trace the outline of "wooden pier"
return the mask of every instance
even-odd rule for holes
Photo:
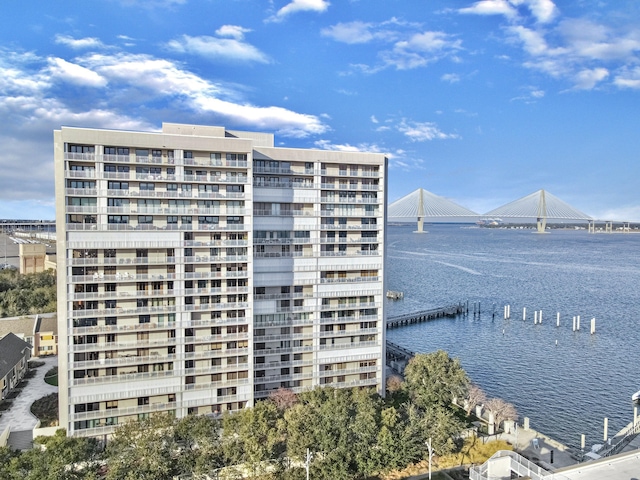
[[[439,318],[448,317],[454,317],[465,312],[466,307],[462,304],[458,304],[411,313],[395,316],[387,318],[386,325],[387,329],[424,322]]]

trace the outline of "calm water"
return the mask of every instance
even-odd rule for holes
[[[472,379],[489,395],[503,398],[516,406],[521,417],[529,416],[532,427],[572,446],[579,447],[581,433],[587,434],[587,444],[602,443],[604,417],[608,417],[610,437],[634,418],[630,396],[640,389],[640,234],[589,234],[585,231],[557,231],[539,236],[528,230],[484,229],[447,225],[429,226],[427,235],[413,234],[414,226],[390,227],[388,234],[388,289],[404,291],[405,300],[389,303],[389,316],[463,301],[482,302],[482,315],[455,319],[445,319],[387,331],[387,338],[418,353],[442,349],[459,358]],[[581,315],[581,332],[572,332],[572,318]],[[543,311],[542,325],[533,325],[534,309]],[[504,304],[511,304],[511,320],[503,320]],[[590,320],[596,317],[596,335],[589,335]],[[556,312],[561,312],[561,326],[556,328]],[[527,320],[522,320],[522,308],[527,307]]]

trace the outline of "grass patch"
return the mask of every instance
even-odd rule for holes
[[[449,468],[467,464],[482,464],[495,453],[500,450],[513,450],[512,446],[506,442],[499,440],[483,443],[482,440],[476,437],[466,438],[463,445],[459,452],[442,456],[437,458],[437,464],[439,468]]]
[[[58,367],[53,367],[45,374],[44,379],[45,382],[53,386],[58,386]]]
[[[4,411],[8,410],[11,406],[12,404],[12,400],[5,399],[5,400],[0,401],[0,411]]]
[[[54,393],[36,400],[31,407],[31,412],[41,421],[41,427],[58,426],[58,393]]]

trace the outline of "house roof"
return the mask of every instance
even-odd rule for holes
[[[24,349],[31,349],[31,345],[22,340],[13,333],[9,333],[0,340],[0,378],[5,377],[10,370],[17,364],[24,355]]]
[[[36,325],[35,331],[40,333],[45,332],[51,332],[55,335],[59,334],[58,333],[57,318],[57,314],[46,314],[42,315],[37,316],[38,319]]]
[[[0,338],[5,337],[8,333],[13,333],[19,337],[25,338],[28,337],[33,337],[34,331],[34,316],[21,316],[23,317],[0,318]]]

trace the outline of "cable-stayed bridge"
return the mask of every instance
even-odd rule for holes
[[[447,199],[436,195],[424,189],[420,188],[392,203],[388,207],[387,212],[388,220],[393,221],[404,221],[409,218],[413,218],[417,219],[417,233],[422,233],[425,218],[437,219],[450,218],[460,221],[470,221],[478,217],[478,214]]]
[[[449,200],[420,188],[390,204],[388,208],[388,220],[393,221],[405,221],[409,219],[417,219],[417,232],[423,232],[424,219],[429,219],[433,221],[472,221],[495,218],[506,218],[524,220],[530,220],[535,219],[538,233],[545,232],[548,220],[574,221],[582,221],[589,222],[589,231],[595,231],[595,220],[591,217],[548,192],[542,189],[481,215],[474,212]],[[606,222],[609,231],[611,228],[611,222]]]

